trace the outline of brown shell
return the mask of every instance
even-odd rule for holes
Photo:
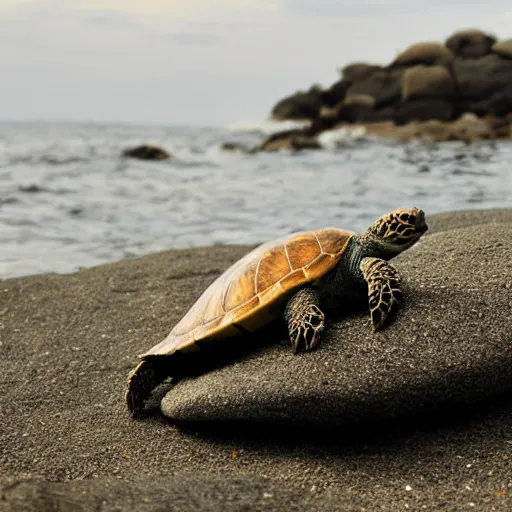
[[[196,341],[223,338],[258,329],[276,317],[280,309],[282,301],[287,299],[297,287],[316,280],[333,268],[346,248],[349,241],[355,233],[333,228],[297,233],[259,246],[231,266],[208,287],[181,320],[163,341],[152,348],[142,356],[171,354],[178,350],[191,351],[197,350]]]

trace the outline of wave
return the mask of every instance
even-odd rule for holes
[[[270,119],[259,121],[237,121],[227,126],[227,130],[231,132],[238,133],[271,135],[271,134],[287,130],[304,128],[310,126],[310,121],[305,120],[303,121],[293,121],[289,120],[285,121],[277,121]]]

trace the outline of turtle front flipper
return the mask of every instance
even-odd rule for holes
[[[369,304],[372,329],[374,332],[381,328],[392,312],[396,309],[401,293],[400,289],[401,279],[395,268],[386,261],[378,258],[366,257],[361,261],[360,268],[368,285]]]
[[[317,290],[313,288],[307,287],[301,289],[293,295],[287,304],[284,314],[284,319],[288,328],[289,336],[293,351],[296,353],[301,350],[308,351],[318,346],[320,339],[320,335],[325,326],[325,317],[323,312],[320,308],[321,299]]]

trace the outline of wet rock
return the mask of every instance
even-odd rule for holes
[[[358,123],[373,122],[375,115],[375,111],[372,105],[365,104],[351,103],[347,103],[340,106],[338,114],[338,119],[340,122],[344,122],[352,124],[354,123]]]
[[[479,30],[475,29],[468,29],[455,32],[446,40],[445,45],[455,55],[459,57],[475,59],[483,57],[491,52],[491,48],[496,41],[494,37]]]
[[[358,96],[362,95],[374,97],[375,101],[375,107],[380,108],[398,102],[401,96],[401,81],[404,70],[378,70],[368,75],[364,78],[352,84],[347,91],[346,96]]]
[[[322,91],[317,87],[312,87],[308,92],[299,92],[292,95],[279,101],[272,109],[272,118],[276,120],[296,120],[313,119],[318,116],[322,107]]]
[[[448,66],[452,63],[454,55],[451,51],[442,44],[438,42],[419,42],[410,46],[395,59],[391,65],[393,67],[423,65],[433,65]]]
[[[321,93],[321,100],[324,106],[332,107],[342,102],[344,99],[347,91],[350,86],[350,81],[343,79],[336,82],[327,89]]]
[[[123,151],[122,156],[126,158],[132,158],[146,160],[162,160],[169,159],[171,155],[161,148],[156,146],[146,145],[141,145],[136,147],[127,149]]]
[[[512,81],[512,60],[503,58],[495,54],[491,54],[479,59],[465,59],[459,58],[455,59],[453,68],[458,88],[458,95],[460,99],[477,100],[482,100],[490,97],[495,93],[507,87]]]
[[[361,94],[355,94],[346,97],[342,104],[338,107],[337,118],[340,121],[351,123],[362,122],[368,122],[372,120],[374,116],[375,98],[369,95]]]
[[[196,378],[181,381],[170,390],[162,401],[162,412],[171,419],[185,421],[244,421],[277,423],[297,427],[301,425],[342,425],[366,422],[374,425],[383,420],[473,404],[493,394],[512,387],[512,356],[509,323],[512,314],[510,254],[512,250],[512,224],[486,224],[426,236],[417,246],[396,258],[394,264],[404,277],[406,289],[402,310],[390,326],[375,336],[369,331],[367,305],[361,305],[361,312],[336,319],[331,316],[320,348],[312,353],[293,355],[285,344],[267,347],[244,359]]]
[[[420,65],[407,69],[404,73],[402,80],[402,99],[407,100],[429,98],[452,98],[454,93],[455,85],[450,73],[445,67],[439,66],[428,66]]]
[[[368,134],[391,139],[401,142],[406,142],[415,139],[432,142],[460,141],[467,142],[474,142],[480,140],[507,139],[511,137],[511,121],[507,119],[481,119],[473,114],[467,113],[456,120],[447,122],[436,120],[410,123],[398,126],[391,122],[371,123],[364,125]]]
[[[496,43],[492,46],[492,51],[500,56],[504,58],[512,59],[512,39],[508,39],[508,40],[501,41]]]
[[[459,141],[470,142],[503,138],[510,138],[511,134],[510,120],[505,119],[499,120],[481,119],[473,114],[465,114],[456,120],[448,122],[433,120],[421,122],[414,122],[398,126],[391,122],[370,123],[363,126],[368,134],[380,137],[389,138],[400,142],[404,142],[416,139],[432,142]]]
[[[46,189],[35,184],[31,184],[29,185],[23,185],[19,186],[19,191],[27,193],[37,193],[42,192]]]
[[[370,123],[394,119],[396,112],[395,108],[393,107],[376,108],[374,98],[367,95],[355,95],[351,96],[348,96],[338,110],[338,120],[343,122],[352,123]]]
[[[353,94],[346,97],[343,103],[345,105],[361,105],[368,106],[373,108],[376,104],[376,100],[373,96],[366,94]]]
[[[241,152],[246,153],[251,151],[251,148],[250,148],[244,144],[239,142],[226,142],[221,145],[221,149],[224,151],[235,152]]]
[[[364,63],[360,62],[355,62],[357,63],[352,63],[342,68],[341,72],[343,79],[351,83],[359,81],[365,78],[376,71],[381,70],[382,66]]]
[[[432,98],[433,99],[421,99],[405,101],[399,104],[396,108],[394,119],[395,123],[399,125],[409,123],[413,121],[419,121],[436,120],[447,121],[451,119],[455,110],[453,105],[449,100]]]
[[[273,134],[266,138],[254,151],[268,151],[270,152],[282,150],[297,151],[307,149],[320,149],[322,147],[315,136],[309,134],[309,130],[290,130]]]
[[[488,98],[477,101],[462,101],[458,107],[465,112],[470,112],[482,117],[488,115],[499,117],[506,117],[512,110],[512,85],[508,85],[505,89],[495,93]]]

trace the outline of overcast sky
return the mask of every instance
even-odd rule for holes
[[[471,1],[425,0],[0,0],[0,118],[8,120],[66,120],[170,124],[223,125],[238,121],[257,121],[265,118],[274,103],[283,96],[316,83],[328,85],[338,79],[337,68],[353,61],[389,62],[398,51],[419,40],[443,40],[458,28],[478,27],[504,38],[512,37],[512,3],[508,0]]]

